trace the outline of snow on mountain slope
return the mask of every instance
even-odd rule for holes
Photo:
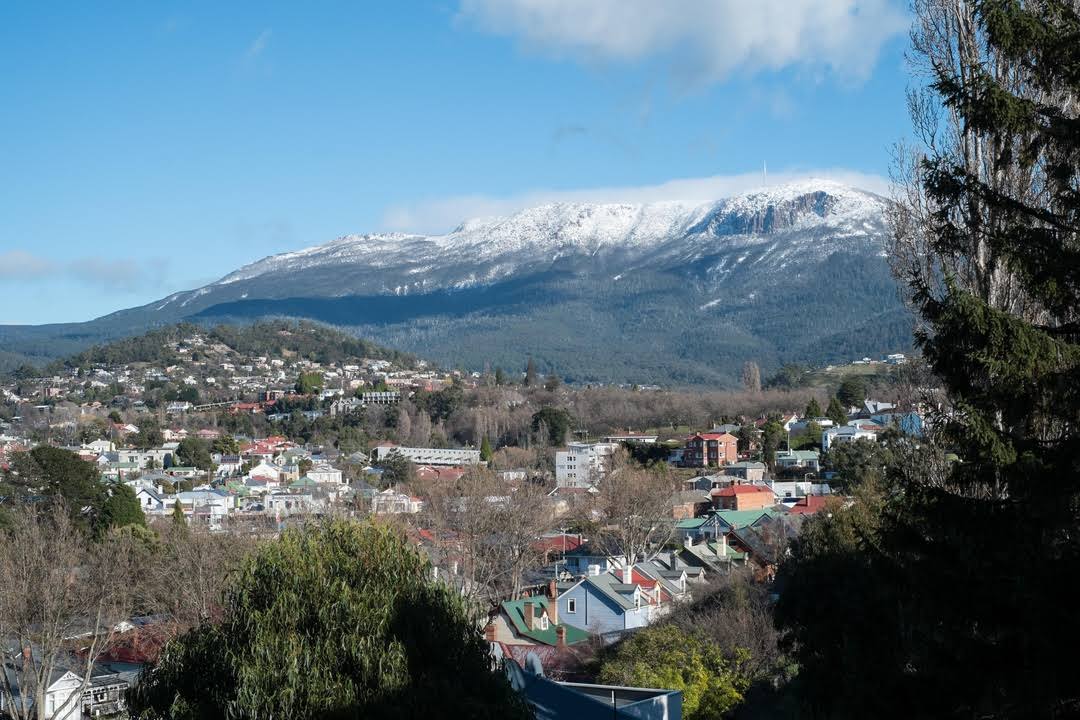
[[[875,245],[880,250],[886,200],[876,195],[831,181],[811,179],[762,189],[696,207],[674,202],[643,204],[556,203],[525,209],[509,216],[468,220],[447,234],[432,236],[384,233],[345,236],[325,244],[271,256],[248,265],[203,288],[166,299],[159,307],[194,304],[204,307],[217,302],[247,298],[312,294],[324,296],[406,294],[481,286],[529,272],[540,272],[562,261],[562,267],[585,268],[593,261],[630,267],[648,262],[650,267],[705,262],[706,277],[718,282],[740,268],[785,268],[793,258],[812,259],[846,248],[857,252]],[[297,283],[317,276],[320,280],[304,286]]]

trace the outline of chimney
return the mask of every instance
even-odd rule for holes
[[[526,600],[523,610],[524,614],[524,620],[526,627],[530,630],[534,630],[534,604],[530,600]]]
[[[628,564],[621,569],[622,582],[625,584],[632,584],[632,567]]]
[[[556,628],[556,643],[557,647],[562,647],[566,645],[566,627],[561,625]]]
[[[494,622],[488,624],[485,628],[485,640],[490,643],[494,643],[496,640],[496,626]]]
[[[721,534],[720,538],[721,542],[720,549],[720,557],[727,557],[728,553],[728,540],[726,534]]]
[[[550,623],[557,625],[559,621],[558,618],[558,594],[555,580],[550,580],[548,588],[548,612]]]
[[[688,549],[692,548],[694,544],[693,539],[691,535],[687,534],[684,539],[684,547]]]

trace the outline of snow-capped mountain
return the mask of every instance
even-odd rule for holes
[[[209,322],[245,320],[274,315],[302,316],[327,322],[445,363],[470,367],[522,364],[527,354],[574,380],[685,383],[730,381],[746,358],[768,366],[786,360],[818,361],[899,349],[910,343],[910,332],[884,259],[886,200],[878,195],[826,180],[809,180],[760,190],[698,206],[669,202],[650,204],[558,203],[529,208],[505,217],[470,219],[444,235],[375,234],[349,235],[321,245],[264,258],[228,274],[209,285],[94,321],[114,334],[184,319]]]
[[[744,261],[764,269],[784,270],[796,255],[801,263],[836,252],[860,252],[881,246],[885,200],[878,196],[829,181],[812,180],[770,188],[696,207],[673,202],[649,204],[607,204],[557,203],[526,209],[507,217],[467,220],[446,235],[427,236],[392,233],[349,235],[324,244],[261,259],[195,291],[178,293],[157,304],[157,310],[172,313],[177,305],[184,308],[257,297],[291,297],[297,294],[326,296],[423,294],[441,290],[475,288],[576,261],[583,272],[602,263],[630,264],[641,262],[676,264],[706,262],[699,270],[716,281],[732,273]],[[300,288],[296,283],[328,272],[332,275],[316,287]]]

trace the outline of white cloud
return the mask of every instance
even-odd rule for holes
[[[266,49],[272,36],[272,29],[267,28],[262,31],[246,49],[244,57],[249,62],[253,61],[259,57]]]
[[[777,70],[793,66],[827,68],[846,78],[861,79],[869,75],[882,45],[890,38],[906,29],[908,22],[899,0],[461,0],[460,17],[495,35],[520,36],[529,48],[591,62],[634,62],[654,55],[664,58],[687,83],[720,81],[735,71]]]
[[[19,249],[0,253],[0,283],[23,284],[37,284],[54,280],[74,282],[84,286],[98,288],[110,294],[132,294],[159,287],[168,273],[168,259],[103,259],[95,257],[85,257],[59,261]]]
[[[55,270],[55,264],[51,261],[22,250],[14,250],[0,253],[0,280],[30,279],[44,276]]]
[[[437,198],[410,204],[390,207],[383,213],[382,226],[387,231],[426,233],[445,233],[466,219],[507,215],[524,208],[556,202],[614,202],[641,203],[675,201],[691,205],[705,204],[761,187],[814,178],[831,180],[884,195],[888,193],[888,180],[881,176],[840,169],[770,172],[765,180],[760,172],[673,180],[654,185],[625,187],[613,187],[571,190],[538,190],[507,196],[475,194]]]

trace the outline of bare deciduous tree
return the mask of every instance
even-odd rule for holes
[[[962,119],[957,109],[948,106],[934,84],[940,77],[949,77],[961,87],[977,87],[985,72],[1010,92],[1038,101],[1037,93],[1014,63],[996,55],[977,20],[977,5],[969,0],[912,0],[913,21],[909,59],[916,79],[928,81],[926,86],[908,91],[908,107],[919,146],[900,145],[897,149],[893,171],[895,201],[891,210],[892,245],[890,257],[895,275],[909,287],[940,293],[942,277],[951,276],[960,286],[996,308],[1023,315],[1026,303],[1014,272],[992,247],[988,239],[1004,230],[1005,215],[972,193],[963,208],[947,216],[925,192],[927,173],[957,168],[992,190],[1039,207],[1038,196],[1044,192],[1040,165],[1002,162],[1001,158],[1016,157],[1029,138],[1017,136],[1013,128],[977,128]],[[941,230],[945,222],[970,229],[944,243]]]
[[[20,720],[62,717],[77,709],[90,682],[93,666],[116,633],[117,624],[129,617],[133,605],[134,551],[130,534],[114,533],[95,544],[74,526],[65,507],[58,503],[45,508],[25,505],[12,509],[10,526],[4,531],[0,546],[0,645],[5,670],[0,689],[7,715]],[[67,670],[80,679],[77,688],[66,697],[61,697],[59,707],[47,708],[46,690]]]
[[[507,483],[489,470],[475,467],[455,482],[436,480],[417,486],[425,501],[424,511],[417,519],[421,526],[433,533],[439,551],[458,560],[464,593],[476,600],[494,603],[507,596],[516,598],[522,592],[524,575],[543,560],[534,545],[537,537],[550,528],[553,522],[543,487],[528,482]]]
[[[672,512],[672,497],[676,484],[664,468],[642,468],[630,462],[623,450],[612,456],[611,469],[601,483],[592,509],[601,527],[596,542],[610,555],[625,555],[629,564],[650,560],[674,535],[674,522]]]
[[[225,585],[254,543],[249,537],[228,533],[212,533],[204,528],[181,528],[170,525],[163,532],[160,546],[140,579],[139,588],[143,603],[155,612],[169,618],[177,631],[182,631],[218,617]]]

